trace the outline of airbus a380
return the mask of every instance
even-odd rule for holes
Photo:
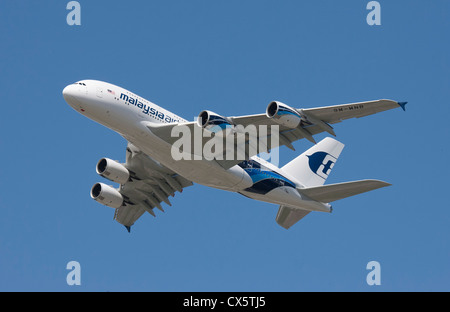
[[[90,196],[102,204],[115,209],[114,219],[130,231],[130,227],[146,212],[155,217],[155,208],[164,211],[163,203],[171,206],[169,197],[194,183],[239,193],[250,198],[279,205],[276,222],[284,228],[289,228],[312,211],[332,212],[331,202],[390,185],[380,180],[365,180],[323,185],[345,145],[329,136],[316,144],[313,135],[323,132],[336,136],[332,125],[349,118],[358,118],[399,107],[405,110],[405,103],[388,100],[379,100],[307,109],[297,109],[277,101],[270,102],[265,113],[234,117],[224,117],[210,111],[202,111],[196,121],[190,122],[125,89],[109,83],[93,80],[83,80],[64,87],[63,95],[66,102],[79,113],[117,132],[128,141],[125,164],[105,157],[99,160],[96,167],[97,173],[103,177],[119,184],[118,188],[102,183],[97,183],[91,188]],[[283,145],[294,150],[292,143],[304,137],[315,144],[311,148],[280,168],[258,156],[264,149],[252,147],[252,136],[263,142],[266,149],[270,150]],[[218,138],[220,142],[227,142],[224,149],[213,148],[214,157],[206,157],[201,153],[211,142],[211,138]],[[188,144],[180,143],[182,135],[189,139],[186,130],[200,134],[200,141],[196,146],[194,134]],[[256,129],[255,134],[244,133],[241,141],[227,139],[239,137],[243,129]]]

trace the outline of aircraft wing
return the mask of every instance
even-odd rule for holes
[[[193,183],[160,164],[145,154],[129,142],[126,151],[126,163],[124,164],[131,173],[131,180],[119,186],[119,191],[126,200],[126,204],[120,207],[115,210],[114,219],[125,226],[129,232],[131,226],[146,212],[156,217],[154,210],[156,208],[163,211],[162,203],[172,206],[169,200],[170,196],[174,197],[176,192],[182,192],[183,188],[193,185]]]
[[[302,116],[302,121],[297,127],[292,128],[279,124],[273,118],[269,118],[266,114],[261,114],[231,117],[218,117],[228,121],[234,125],[242,125],[244,128],[251,125],[255,125],[256,133],[254,136],[258,140],[262,138],[265,146],[256,148],[250,148],[250,136],[246,134],[245,143],[246,146],[237,146],[236,141],[233,150],[236,156],[238,150],[244,150],[244,157],[232,157],[225,157],[223,150],[222,155],[216,155],[216,161],[226,169],[230,168],[235,165],[263,151],[268,151],[279,146],[286,146],[291,149],[295,150],[292,143],[300,139],[305,138],[314,143],[313,135],[326,131],[334,136],[336,134],[330,124],[334,124],[350,118],[359,118],[395,108],[400,107],[404,110],[406,102],[398,102],[391,100],[376,100],[370,101],[315,108],[307,109],[291,109]],[[192,152],[200,150],[212,137],[200,135],[201,142],[200,149],[194,147],[194,141],[195,133],[209,131],[202,128],[195,122],[164,124],[147,123],[147,127],[157,136],[168,143],[173,144],[180,139],[180,135],[172,135],[175,133],[182,133],[181,128],[189,129],[192,136],[192,143],[189,149]],[[278,131],[278,140],[271,140],[271,136],[274,135],[270,126],[277,126],[274,131]],[[265,132],[261,132],[259,126],[266,125],[270,127],[263,127]],[[223,146],[226,146],[225,139],[227,137],[223,136]]]
[[[330,106],[306,109],[297,109],[298,112],[304,113],[306,117],[310,117],[312,125],[317,124],[312,121],[320,120],[326,123],[331,124],[337,123],[350,118],[358,118],[370,115],[384,111],[400,107],[404,110],[407,102],[398,102],[386,99],[372,101],[360,102]],[[236,124],[241,124],[245,125],[250,124],[266,124],[268,125],[275,124],[271,119],[267,118],[266,114],[259,114],[255,115],[251,115],[239,117],[231,117]],[[325,131],[324,130],[317,132],[317,133]]]

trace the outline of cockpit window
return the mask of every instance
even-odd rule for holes
[[[76,83],[75,84],[86,86],[86,84],[85,83],[78,82]]]

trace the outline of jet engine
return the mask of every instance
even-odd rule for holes
[[[210,131],[214,133],[219,133],[228,129],[232,129],[233,125],[227,118],[210,111],[204,110],[199,115],[197,121],[198,126],[199,126]]]
[[[266,113],[267,117],[272,119],[279,124],[286,127],[291,128],[297,128],[300,123],[302,119],[302,114],[298,113],[296,109],[292,108],[285,104],[277,101],[273,101],[267,106]]]
[[[130,177],[130,173],[128,169],[124,166],[116,161],[112,160],[108,158],[101,158],[97,164],[96,168],[96,172],[101,176],[112,181],[120,184],[124,184],[128,181]]]
[[[124,198],[116,189],[111,186],[101,183],[96,183],[92,188],[90,194],[93,199],[104,205],[114,208],[118,208],[122,206],[124,202]]]

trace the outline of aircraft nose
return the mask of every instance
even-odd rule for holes
[[[62,92],[64,98],[67,103],[73,108],[77,110],[81,110],[83,111],[81,102],[79,101],[80,97],[80,91],[76,84],[72,84],[65,87]]]
[[[62,92],[63,96],[64,97],[67,102],[69,98],[70,97],[74,97],[75,95],[76,90],[76,86],[72,84],[65,87]]]

